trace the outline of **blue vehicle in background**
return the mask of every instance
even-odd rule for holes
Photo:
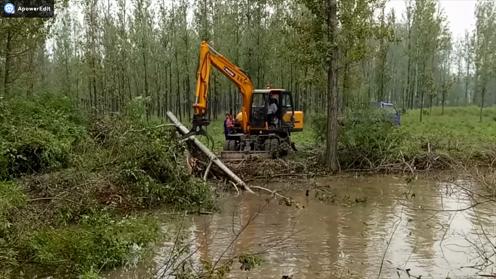
[[[386,118],[391,121],[394,125],[399,126],[400,126],[401,120],[400,112],[396,109],[393,103],[380,101],[381,102],[372,102],[371,105],[372,108],[382,110],[385,115]]]

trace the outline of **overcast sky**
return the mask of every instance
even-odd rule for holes
[[[474,11],[475,13],[476,0],[439,0],[440,6],[447,18],[449,27],[453,34],[454,38],[462,38],[466,30],[470,32],[474,28],[475,24],[475,18]],[[405,13],[406,7],[405,0],[388,0],[388,8],[394,9],[398,19],[403,19]]]

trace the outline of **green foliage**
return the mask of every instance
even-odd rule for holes
[[[12,267],[16,266],[17,262],[16,260],[17,252],[13,247],[14,238],[11,232],[15,214],[16,216],[18,210],[26,204],[26,197],[21,188],[16,184],[12,182],[0,182],[0,277],[7,276]]]
[[[384,162],[388,162],[397,160],[406,138],[405,133],[394,125],[391,121],[391,116],[386,112],[382,110],[370,109],[362,109],[347,113],[343,120],[340,120],[341,125],[338,138],[339,142],[339,161],[343,169],[358,168],[374,168],[378,165]],[[312,125],[314,129],[314,137],[317,142],[322,142],[325,140],[326,128],[326,118],[323,116],[317,116],[313,118]]]
[[[340,160],[342,167],[346,168],[373,168],[382,163],[396,160],[404,141],[407,136],[391,122],[390,116],[381,110],[370,110],[367,109],[351,113],[345,118],[344,126],[340,134],[339,139],[341,153]]]
[[[495,71],[494,63],[496,62],[496,56],[494,50],[496,46],[496,34],[494,30],[496,27],[496,6],[494,1],[479,1],[476,7],[475,13],[476,17],[475,32],[473,42],[474,61],[476,73],[475,74],[476,81],[475,96],[478,104],[484,106],[487,96],[485,96],[490,82],[493,79]]]
[[[11,224],[8,219],[9,213],[10,211],[20,207],[24,206],[26,201],[26,197],[24,193],[20,187],[16,183],[12,182],[0,182],[0,238],[4,236],[4,232],[9,228]]]
[[[205,260],[202,261],[204,271],[202,276],[203,278],[214,279],[222,279],[226,278],[232,268],[233,263],[234,263],[233,259],[230,259],[226,261],[215,266],[212,262]]]
[[[130,120],[134,122],[143,123],[146,121],[146,107],[150,104],[151,100],[149,97],[138,96],[138,97],[133,98],[130,102],[126,104],[126,106],[124,110],[126,117]]]
[[[311,126],[314,140],[319,144],[325,142],[326,138],[327,121],[327,117],[323,114],[317,114],[312,117]]]
[[[112,183],[118,185],[136,199],[137,204],[149,207],[165,203],[183,209],[213,208],[214,204],[211,191],[208,185],[193,178],[189,174],[184,164],[177,162],[184,162],[184,146],[179,144],[174,130],[158,123],[147,122],[140,118],[138,113],[130,116],[126,115],[111,117],[107,116],[94,121],[90,129],[93,140],[84,143],[86,150],[82,155],[77,158],[76,163],[82,169],[88,169],[102,171],[110,178]]]
[[[100,276],[98,271],[96,271],[92,269],[89,269],[91,270],[85,272],[78,277],[81,279],[101,279],[104,278]]]
[[[125,218],[118,220],[108,215],[99,215],[97,216],[85,216],[80,225],[58,228],[46,228],[33,232],[28,245],[29,254],[33,256],[33,261],[49,272],[61,274],[84,274],[89,277],[94,271],[121,265],[130,261],[135,257],[139,257],[143,247],[157,238],[159,231],[158,224],[151,218]]]
[[[256,267],[261,265],[263,263],[263,259],[258,255],[254,254],[243,254],[238,257],[238,261],[241,265],[240,269],[248,271],[251,270]]]
[[[16,177],[25,174],[36,173],[67,166],[73,144],[82,138],[84,134],[83,117],[75,111],[68,98],[56,95],[42,94],[28,100],[17,98],[6,100],[0,99],[0,178]]]

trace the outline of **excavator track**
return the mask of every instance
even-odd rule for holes
[[[221,158],[228,161],[235,160],[244,160],[252,158],[261,158],[268,159],[280,157],[287,155],[290,149],[290,145],[286,140],[276,137],[268,137],[270,138],[265,138],[260,142],[257,140],[251,140],[252,145],[248,144],[244,141],[240,140],[230,139],[226,140],[224,144],[224,149],[221,153]],[[243,150],[248,146],[250,146],[247,150]],[[257,142],[257,144],[253,143]]]
[[[220,156],[221,160],[226,161],[237,161],[246,160],[254,158],[261,158],[268,159],[272,158],[272,154],[270,152],[262,151],[222,151]]]

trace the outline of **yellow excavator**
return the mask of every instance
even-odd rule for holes
[[[284,156],[292,148],[296,150],[290,136],[292,132],[302,131],[304,123],[304,112],[295,110],[291,92],[283,89],[255,89],[249,75],[211,47],[207,42],[203,41],[200,46],[196,90],[196,99],[193,106],[194,110],[192,134],[199,134],[204,132],[202,128],[210,123],[207,117],[208,106],[207,102],[209,81],[212,65],[234,83],[239,89],[242,96],[241,112],[238,113],[235,119],[234,129],[228,134],[224,146],[223,158],[228,153],[232,159],[234,154],[264,153],[271,156]]]

